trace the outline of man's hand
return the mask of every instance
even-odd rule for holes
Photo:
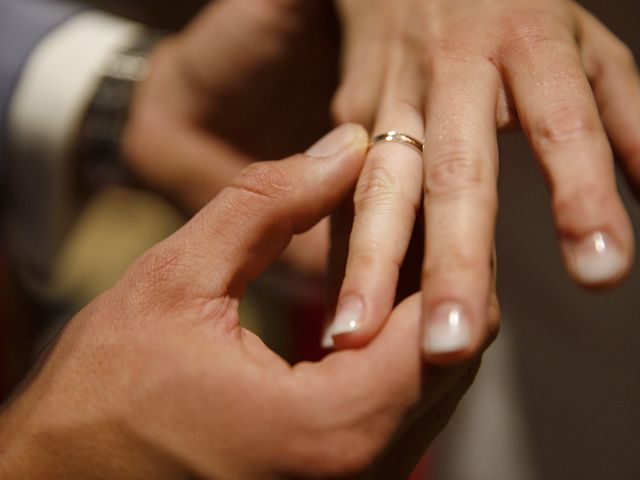
[[[237,308],[247,284],[277,258],[295,233],[304,232],[325,216],[351,191],[362,166],[368,136],[363,128],[348,124],[331,133],[307,152],[279,162],[253,163],[182,229],[138,259],[117,285],[74,316],[29,382],[0,417],[0,475],[4,478],[155,478],[187,478],[256,479],[342,476],[367,472],[374,463],[380,478],[400,478],[441,428],[472,379],[476,365],[445,371],[434,369],[424,372],[418,340],[421,299],[417,294],[398,306],[376,340],[362,350],[333,353],[321,362],[289,366],[254,335],[239,326]]]
[[[403,144],[379,144],[370,151],[356,189],[355,216],[346,271],[332,333],[337,347],[361,346],[374,337],[392,309],[398,275],[420,207],[425,206],[425,254],[422,277],[425,357],[430,361],[446,364],[473,356],[494,326],[488,314],[497,195],[498,155],[496,132],[520,124],[538,157],[550,186],[558,235],[568,271],[581,284],[592,287],[613,285],[630,270],[634,253],[631,224],[616,189],[611,139],[633,183],[640,184],[640,78],[629,50],[578,4],[564,0],[409,0],[395,1],[338,0],[345,28],[344,79],[333,104],[337,120],[365,123],[375,134],[395,130],[425,141],[423,155]]]

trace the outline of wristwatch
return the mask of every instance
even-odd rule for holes
[[[135,177],[126,167],[122,160],[121,143],[122,135],[129,116],[133,93],[138,83],[146,78],[150,72],[149,53],[163,35],[156,33],[145,32],[132,46],[116,53],[105,70],[81,124],[77,146],[77,155],[79,172],[83,182],[90,188],[97,188],[109,183],[128,184],[135,184]]]

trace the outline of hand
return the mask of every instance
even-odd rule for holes
[[[381,478],[395,478],[422,454],[424,447],[442,427],[471,380],[477,364],[448,371],[433,369],[424,377],[418,341],[420,295],[413,296],[396,309],[378,338],[363,350],[334,353],[321,362],[289,366],[255,336],[239,327],[237,309],[247,283],[260,274],[283,250],[294,233],[302,232],[328,214],[353,187],[363,162],[368,134],[360,127],[346,125],[337,130],[306,153],[283,161],[255,164],[245,170],[185,227],[138,259],[120,282],[73,318],[31,380],[0,417],[0,475],[4,478],[172,478],[258,479],[342,476],[366,472],[375,463]]]
[[[130,120],[125,131],[123,149],[128,165],[143,182],[171,199],[191,214],[203,207],[249,163],[295,151],[329,127],[326,105],[331,91],[333,75],[322,72],[325,62],[321,54],[313,65],[300,66],[303,53],[315,55],[322,45],[314,47],[317,33],[313,28],[303,28],[307,17],[315,12],[308,6],[302,7],[296,2],[264,2],[260,0],[223,0],[210,4],[184,31],[161,42],[151,54],[151,74],[136,91]],[[306,273],[318,274],[324,272],[328,243],[327,222],[323,222],[316,229],[295,239],[284,257],[288,264]],[[312,98],[302,88],[312,78],[318,90]],[[304,143],[291,144],[292,137]],[[326,90],[325,102],[321,93]]]
[[[607,286],[621,280],[630,269],[634,252],[631,225],[616,189],[613,156],[607,135],[616,148],[632,182],[640,185],[640,79],[629,50],[586,11],[573,2],[562,0],[417,0],[390,1],[338,0],[345,29],[344,77],[333,106],[337,120],[364,122],[375,134],[394,129],[425,141],[423,156],[404,144],[380,144],[371,149],[356,189],[354,223],[346,272],[332,334],[338,348],[365,345],[380,329],[392,308],[398,275],[422,200],[425,219],[425,254],[422,277],[425,357],[432,362],[447,364],[471,357],[494,327],[487,313],[497,201],[498,152],[495,132],[520,124],[534,149],[549,183],[560,244],[568,271],[581,284],[592,287]]]

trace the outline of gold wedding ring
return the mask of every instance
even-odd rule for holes
[[[423,152],[423,142],[421,142],[409,135],[395,131],[388,131],[388,132],[377,135],[371,138],[368,149],[370,149],[377,145],[381,143],[393,142],[405,144],[414,148],[420,152]]]

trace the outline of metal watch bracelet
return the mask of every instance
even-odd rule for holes
[[[117,52],[105,71],[87,110],[79,132],[76,154],[83,183],[90,188],[96,188],[109,183],[130,184],[135,183],[135,178],[122,161],[121,142],[123,131],[129,117],[132,98],[136,85],[149,75],[149,53],[163,35],[146,32],[136,43],[124,50]]]

